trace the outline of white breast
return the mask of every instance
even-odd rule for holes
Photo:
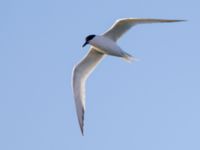
[[[120,56],[118,57],[122,56],[122,51],[121,49],[115,42],[108,38],[101,36],[96,36],[88,43],[90,44],[96,48],[101,52],[106,54],[116,56]]]

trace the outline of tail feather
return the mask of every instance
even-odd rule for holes
[[[123,59],[128,62],[130,63],[134,61],[135,61],[139,60],[135,57],[125,52],[123,52],[122,59]]]

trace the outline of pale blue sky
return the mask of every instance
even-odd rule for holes
[[[1,70],[0,77],[0,150],[89,150],[120,149],[143,150],[200,150],[200,144],[200,58],[200,49],[199,42],[200,38],[199,1],[195,0],[186,1],[180,0],[169,0],[165,1],[157,0],[137,0],[109,1],[105,0],[97,1],[88,0],[78,1],[59,0],[55,1],[49,0],[8,0],[0,2],[0,66]],[[71,74],[73,66],[86,54],[89,47],[82,49],[85,36],[89,34],[99,34],[105,31],[117,19],[124,17],[142,17],[174,19],[187,19],[190,21],[182,23],[141,25],[134,28],[119,41],[120,46],[129,53],[135,55],[140,61],[130,64],[113,57],[106,58],[96,69],[89,79],[87,86],[87,98],[85,120],[85,137],[81,136],[77,120],[71,86]]]

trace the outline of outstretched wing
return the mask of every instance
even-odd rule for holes
[[[89,52],[85,57],[79,64],[74,67],[73,74],[72,87],[73,85],[73,92],[75,100],[77,114],[80,127],[82,134],[83,134],[84,117],[85,105],[85,83],[88,77],[93,70],[103,57],[105,55],[95,50],[95,48],[91,48]]]
[[[116,41],[125,33],[132,27],[135,25],[139,24],[154,23],[164,23],[177,22],[186,21],[184,20],[176,20],[160,19],[156,19],[140,18],[122,18],[124,19],[120,19],[115,22],[111,27],[111,28],[106,31],[103,35],[115,41]]]

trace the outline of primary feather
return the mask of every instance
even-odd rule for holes
[[[115,41],[116,41],[132,27],[138,24],[157,23],[166,23],[177,22],[186,21],[184,20],[177,20],[163,19],[159,19],[143,18],[122,18],[124,19],[120,19],[115,22],[103,35]]]
[[[104,54],[101,53],[95,50],[95,48],[91,48],[91,49],[84,59],[77,65],[75,67],[73,71],[73,84],[72,82],[74,96],[75,100],[76,108],[78,119],[82,134],[83,134],[83,128],[84,122],[83,124],[84,119],[85,103],[85,82],[87,79],[89,75],[94,69],[99,62],[100,62],[104,55]]]

